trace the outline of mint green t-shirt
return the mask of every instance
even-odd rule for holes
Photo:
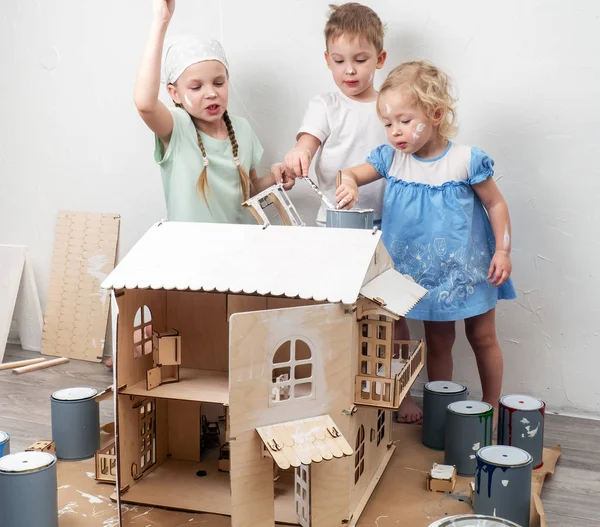
[[[156,136],[154,157],[161,169],[168,219],[172,221],[247,224],[255,223],[249,211],[242,205],[243,197],[239,174],[234,162],[230,139],[219,140],[200,132],[209,162],[207,173],[208,187],[206,193],[206,200],[198,193],[196,185],[203,168],[203,161],[197,138],[195,126],[189,114],[183,109],[177,107],[170,109],[174,123],[170,142],[166,151],[161,140]],[[238,146],[238,154],[241,164],[247,173],[258,166],[263,154],[263,148],[246,119],[230,115]]]

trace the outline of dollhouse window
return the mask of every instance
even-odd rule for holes
[[[355,454],[355,484],[357,484],[364,471],[364,463],[365,441],[365,430],[363,425],[361,425],[357,432]]]
[[[378,410],[377,419],[377,445],[378,447],[385,436],[385,426],[386,414],[384,410]]]
[[[303,339],[290,339],[280,345],[273,356],[270,406],[276,405],[292,399],[308,398],[314,396],[313,371],[313,354],[311,348]]]
[[[137,309],[134,320],[133,347],[134,358],[137,358],[152,353],[152,317],[151,312],[148,306],[145,305]]]

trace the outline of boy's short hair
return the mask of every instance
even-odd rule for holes
[[[376,47],[377,54],[383,50],[383,45],[385,28],[380,18],[371,8],[355,2],[338,5],[329,4],[330,9],[324,32],[327,46],[331,41],[336,39],[343,35],[354,37],[364,38]]]

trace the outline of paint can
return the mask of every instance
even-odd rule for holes
[[[445,436],[445,465],[455,465],[458,475],[471,477],[475,474],[477,465],[475,453],[481,448],[492,444],[493,422],[493,408],[489,403],[465,400],[452,403],[447,406],[446,413]]]
[[[445,444],[445,429],[446,409],[449,404],[458,401],[463,401],[467,399],[468,394],[466,386],[461,384],[449,381],[433,381],[427,383],[424,388],[423,399],[423,411],[422,442],[426,447],[438,450],[444,450]]]
[[[34,451],[30,451],[7,455],[0,459],[0,509],[2,517],[1,523],[3,527],[58,527],[57,473],[56,468],[56,457],[50,453]]]
[[[92,457],[99,448],[100,443],[99,406],[94,397],[98,394],[96,389],[85,387],[75,387],[54,392],[51,397],[51,409],[52,437],[55,443],[56,455],[58,459],[71,460],[80,460]]]
[[[10,435],[6,432],[0,430],[0,457],[10,454]]]
[[[474,513],[504,518],[516,523],[522,527],[529,527],[532,475],[532,456],[524,450],[515,447],[502,445],[494,445],[481,448],[476,454],[477,466],[475,481],[475,498]]]
[[[326,209],[326,227],[362,229],[373,229],[374,213],[374,209]]]
[[[515,394],[502,397],[499,401],[498,444],[518,447],[530,453],[533,458],[533,466],[535,470],[543,465],[543,445],[545,412],[546,406],[545,402],[531,396]]]
[[[429,527],[520,527],[520,526],[506,519],[480,515],[468,514],[466,515],[459,515],[443,518],[429,525]]]

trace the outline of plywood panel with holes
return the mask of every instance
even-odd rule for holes
[[[209,293],[182,291],[167,291],[167,311],[169,327],[179,330],[181,336],[182,352],[181,367],[228,372],[228,354],[227,294]]]
[[[168,400],[168,436],[169,454],[172,459],[200,462],[200,433],[201,411],[201,403],[190,401]]]
[[[41,350],[43,354],[61,356],[96,362],[102,361],[109,307],[108,291],[101,288],[100,284],[114,268],[119,230],[120,218],[117,214],[86,213],[62,211],[58,213],[55,234],[55,239]]]

